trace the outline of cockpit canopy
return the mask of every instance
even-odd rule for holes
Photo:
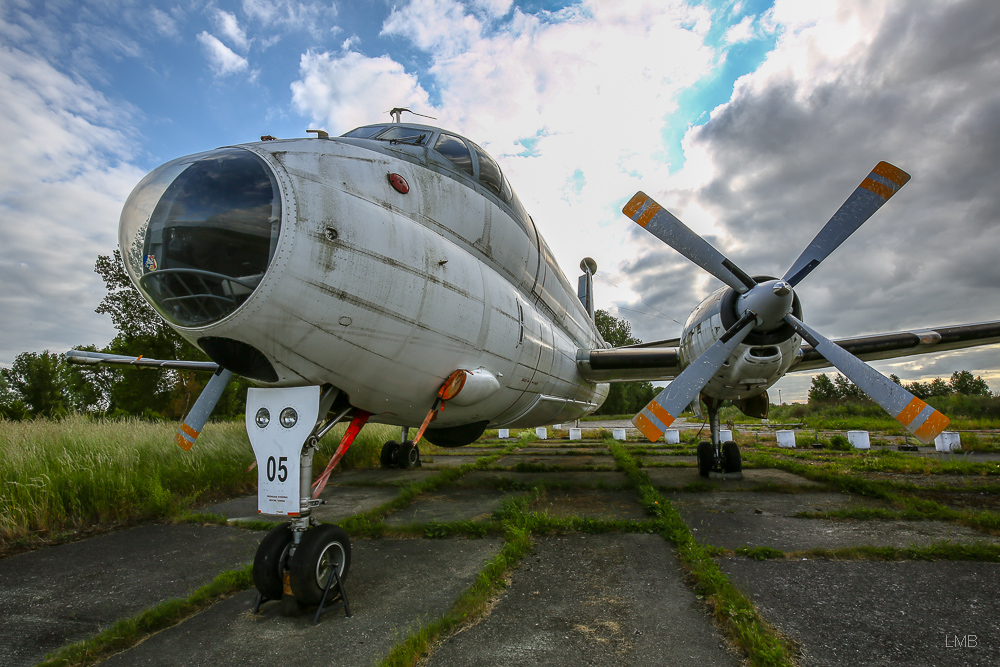
[[[457,170],[476,180],[503,201],[510,202],[513,197],[513,192],[496,162],[481,148],[469,140],[452,133],[428,126],[396,123],[386,123],[360,127],[343,134],[342,138],[371,139],[397,145],[401,144],[426,147],[435,151],[447,159]]]

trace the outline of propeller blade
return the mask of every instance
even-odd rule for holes
[[[798,333],[832,364],[921,441],[926,444],[931,443],[950,423],[949,418],[933,408],[862,361],[789,314],[784,318]]]
[[[656,237],[693,262],[738,292],[743,293],[755,286],[756,282],[709,243],[685,225],[671,213],[661,207],[644,193],[640,191],[636,193],[623,209],[625,214]]]
[[[230,370],[221,369],[212,376],[202,391],[175,435],[175,441],[184,451],[189,451],[193,445],[218,402],[222,394],[234,374]]]
[[[756,318],[754,313],[748,312],[739,320],[716,342],[681,373],[640,412],[633,418],[632,423],[652,442],[658,440],[673,421],[696,398],[707,383],[753,328]]]
[[[910,175],[887,162],[881,160],[843,204],[784,275],[782,279],[795,286],[849,237],[910,179]]]

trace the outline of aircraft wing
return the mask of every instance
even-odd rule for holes
[[[938,327],[834,340],[837,345],[864,361],[871,361],[946,351],[978,346],[1000,343],[1000,321]],[[803,344],[798,361],[793,364],[789,372],[827,368],[833,365],[808,344]]]
[[[163,368],[172,369],[210,372],[214,373],[219,370],[219,365],[213,362],[177,360],[160,360],[149,358],[143,356],[137,357],[77,350],[70,350],[64,354],[66,362],[83,365],[90,365],[105,364]]]
[[[938,327],[834,340],[837,345],[864,361],[869,361],[940,352],[978,346],[1000,343],[1000,321]],[[636,380],[661,381],[674,379],[683,369],[680,364],[679,338],[632,346],[606,349],[577,350],[577,365],[582,375],[590,381],[599,382],[631,381]],[[806,371],[834,366],[810,345],[805,342],[800,350],[799,357],[787,372]]]

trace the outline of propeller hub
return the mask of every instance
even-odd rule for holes
[[[756,331],[770,331],[780,326],[784,318],[792,309],[794,294],[790,284],[783,280],[770,280],[758,283],[755,287],[740,296],[737,306],[737,314],[741,317],[748,312],[753,312],[756,317]]]

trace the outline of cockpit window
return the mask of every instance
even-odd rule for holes
[[[442,133],[433,148],[448,159],[460,170],[471,176],[474,174],[472,161],[470,152],[464,141],[453,135]]]
[[[479,163],[479,179],[481,183],[492,191],[499,197],[502,191],[502,178],[500,170],[496,162],[477,146],[473,145],[476,152]]]
[[[281,202],[277,181],[267,163],[248,150],[229,148],[205,153],[186,163],[170,162],[151,173],[133,191],[123,210],[120,234],[122,252],[132,277],[166,320],[190,328],[210,324],[232,313],[256,290],[274,255],[280,230]]]
[[[384,129],[385,125],[378,125],[372,126],[359,127],[344,134],[343,137],[352,138],[369,138],[380,131]]]
[[[417,145],[422,145],[426,140],[429,134],[427,131],[412,128],[396,126],[389,129],[375,137],[378,141],[388,141],[392,143],[403,143]]]

